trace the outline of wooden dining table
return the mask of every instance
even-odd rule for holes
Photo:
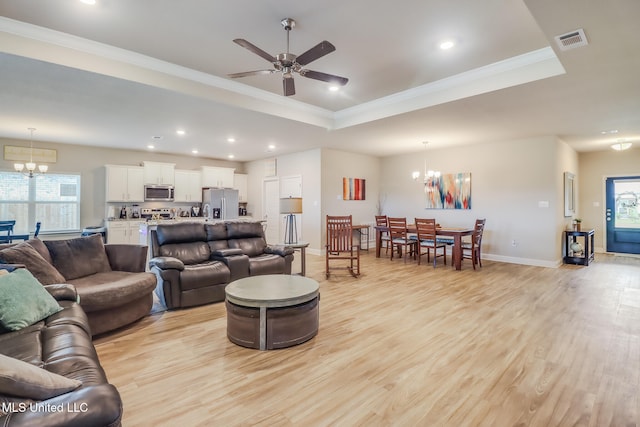
[[[462,260],[462,237],[472,235],[475,228],[438,227],[436,231],[438,236],[453,237],[452,259],[452,263],[456,270],[461,270]],[[379,258],[382,241],[382,234],[389,231],[389,227],[383,226],[375,226],[376,232],[376,257]],[[407,225],[407,233],[416,233],[417,231],[414,224]]]

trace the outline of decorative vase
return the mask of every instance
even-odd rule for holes
[[[582,256],[584,253],[584,249],[582,245],[578,242],[574,242],[570,244],[570,248],[573,253],[574,256]]]
[[[574,226],[574,230],[580,232],[581,230],[581,223],[575,223]]]

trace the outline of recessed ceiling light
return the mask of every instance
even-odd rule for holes
[[[232,154],[229,154],[227,157],[230,159],[232,159],[236,157]]]
[[[79,0],[83,3],[89,5],[94,5],[96,4],[96,0]]]
[[[230,136],[227,140],[227,142],[232,143],[234,143],[236,141],[235,138],[231,137]]]
[[[447,50],[452,48],[455,46],[455,42],[452,40],[444,40],[446,41],[442,41],[439,46],[441,50]]]
[[[154,149],[155,147],[154,145],[150,144],[146,146],[148,147],[146,148],[150,149]]]
[[[329,86],[328,90],[332,92],[336,92],[339,91],[339,87],[337,86]]]
[[[193,149],[191,152],[194,154],[198,154],[198,150],[197,149]]]
[[[268,150],[268,151],[272,151],[275,150],[276,146],[273,144],[271,144],[267,146]]]
[[[612,129],[614,130],[609,130],[601,131],[601,134],[605,135],[608,134],[617,134],[618,132],[618,130],[616,129]]]
[[[186,134],[186,131],[182,129],[178,129],[177,131],[176,129],[176,134],[181,135],[181,136]]]

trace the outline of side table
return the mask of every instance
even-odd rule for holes
[[[312,338],[318,333],[319,321],[319,284],[314,280],[305,277],[278,274],[246,277],[229,283],[225,289],[227,316],[227,335],[230,341],[244,347],[266,350],[288,347],[302,343]]]
[[[301,258],[301,271],[300,275],[305,277],[306,273],[306,249],[309,245],[309,242],[299,241],[295,243],[285,243],[282,245],[288,246],[294,249],[294,251],[299,250]]]
[[[564,231],[565,235],[563,250],[563,260],[565,264],[575,264],[588,266],[590,262],[594,260],[594,229],[581,231],[574,231],[568,230]]]

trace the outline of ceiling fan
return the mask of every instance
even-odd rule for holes
[[[297,56],[289,52],[289,33],[295,25],[295,21],[290,18],[286,18],[281,21],[281,24],[287,33],[287,53],[281,53],[276,56],[271,55],[249,42],[243,39],[234,39],[233,42],[247,49],[272,63],[274,69],[261,70],[244,72],[229,74],[228,77],[235,78],[280,72],[283,78],[283,90],[285,96],[290,96],[295,94],[295,89],[293,73],[297,73],[301,76],[342,86],[348,82],[347,78],[316,71],[306,69],[304,66],[334,51],[335,47],[328,41],[323,41],[302,54]]]

